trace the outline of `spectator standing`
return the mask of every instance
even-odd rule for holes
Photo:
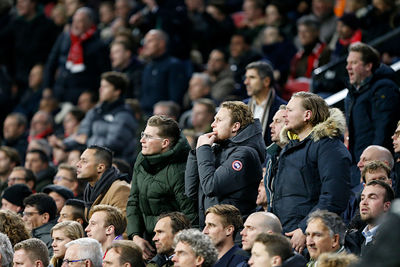
[[[28,144],[27,125],[27,121],[26,117],[22,114],[18,113],[11,113],[7,115],[3,124],[3,136],[2,145],[8,146],[13,148],[17,150],[20,156],[20,158],[23,162],[25,159],[25,155]]]

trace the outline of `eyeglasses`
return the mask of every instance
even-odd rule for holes
[[[24,216],[30,217],[33,216],[35,214],[39,214],[41,213],[37,211],[35,212],[25,212],[24,210],[23,215]]]
[[[75,180],[62,176],[56,176],[55,175],[54,180],[57,181],[65,180],[69,182],[73,182]]]
[[[69,265],[70,263],[79,262],[86,261],[87,259],[86,257],[85,259],[71,260],[65,259],[61,262],[64,264]]]
[[[10,182],[14,182],[18,181],[25,180],[25,178],[17,177],[11,177],[13,178],[8,178],[9,183]]]
[[[151,136],[143,132],[141,132],[141,139],[143,138],[147,140],[150,139],[158,140],[162,140],[165,138],[155,137]]]

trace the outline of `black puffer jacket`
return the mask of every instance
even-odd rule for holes
[[[262,169],[261,164],[265,161],[266,150],[263,138],[261,125],[258,119],[255,122],[249,125],[238,133],[235,137],[228,139],[221,143],[213,146],[205,145],[201,146],[195,151],[191,151],[188,158],[185,175],[185,192],[189,197],[198,198],[200,226],[204,226],[205,210],[210,207],[217,204],[230,204],[236,206],[240,211],[243,216],[248,216],[256,207],[256,201],[258,185],[262,176]]]

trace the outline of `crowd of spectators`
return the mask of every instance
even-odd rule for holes
[[[0,124],[3,130],[0,136],[0,266],[22,265],[59,267],[79,263],[94,267],[121,266],[348,266],[354,263],[363,266],[388,234],[388,226],[399,216],[391,208],[400,193],[400,78],[389,65],[397,61],[400,55],[396,45],[400,39],[396,36],[374,47],[367,44],[400,26],[400,4],[394,0],[303,0],[299,1],[245,0],[1,0],[0,8]],[[342,110],[328,106],[324,98],[346,87],[348,91]],[[312,73],[317,67],[336,62],[333,68],[318,77]],[[395,255],[395,246],[387,250]]]

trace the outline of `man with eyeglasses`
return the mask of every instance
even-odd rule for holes
[[[66,250],[63,262],[62,267],[77,267],[81,266],[90,267],[102,267],[102,257],[103,255],[100,243],[96,240],[91,238],[81,238],[69,242],[65,244]]]
[[[29,188],[30,190],[34,192],[34,190],[36,182],[36,177],[32,171],[31,170],[21,166],[16,166],[18,167],[14,167],[11,173],[8,178],[8,187],[10,187],[15,184],[26,184]]]
[[[49,264],[49,253],[46,246],[43,241],[35,238],[31,238],[18,243],[14,245],[13,267],[47,267]]]
[[[30,196],[24,199],[25,209],[23,213],[23,219],[28,230],[30,230],[32,237],[37,238],[41,240],[46,244],[49,251],[51,257],[53,253],[52,245],[52,240],[50,232],[51,228],[56,224],[55,218],[57,209],[55,201],[51,197],[46,194],[42,193],[38,193]]]
[[[180,132],[177,122],[170,118],[163,116],[155,115],[148,120],[147,125],[140,139],[142,149],[136,160],[133,172],[131,191],[127,206],[127,216],[128,222],[127,233],[143,251],[144,259],[151,259],[155,254],[155,249],[150,243],[153,236],[153,230],[157,222],[157,218],[161,213],[179,211],[183,213],[190,219],[193,224],[197,219],[194,202],[187,198],[184,194],[184,174],[187,157],[190,147],[186,139]]]

